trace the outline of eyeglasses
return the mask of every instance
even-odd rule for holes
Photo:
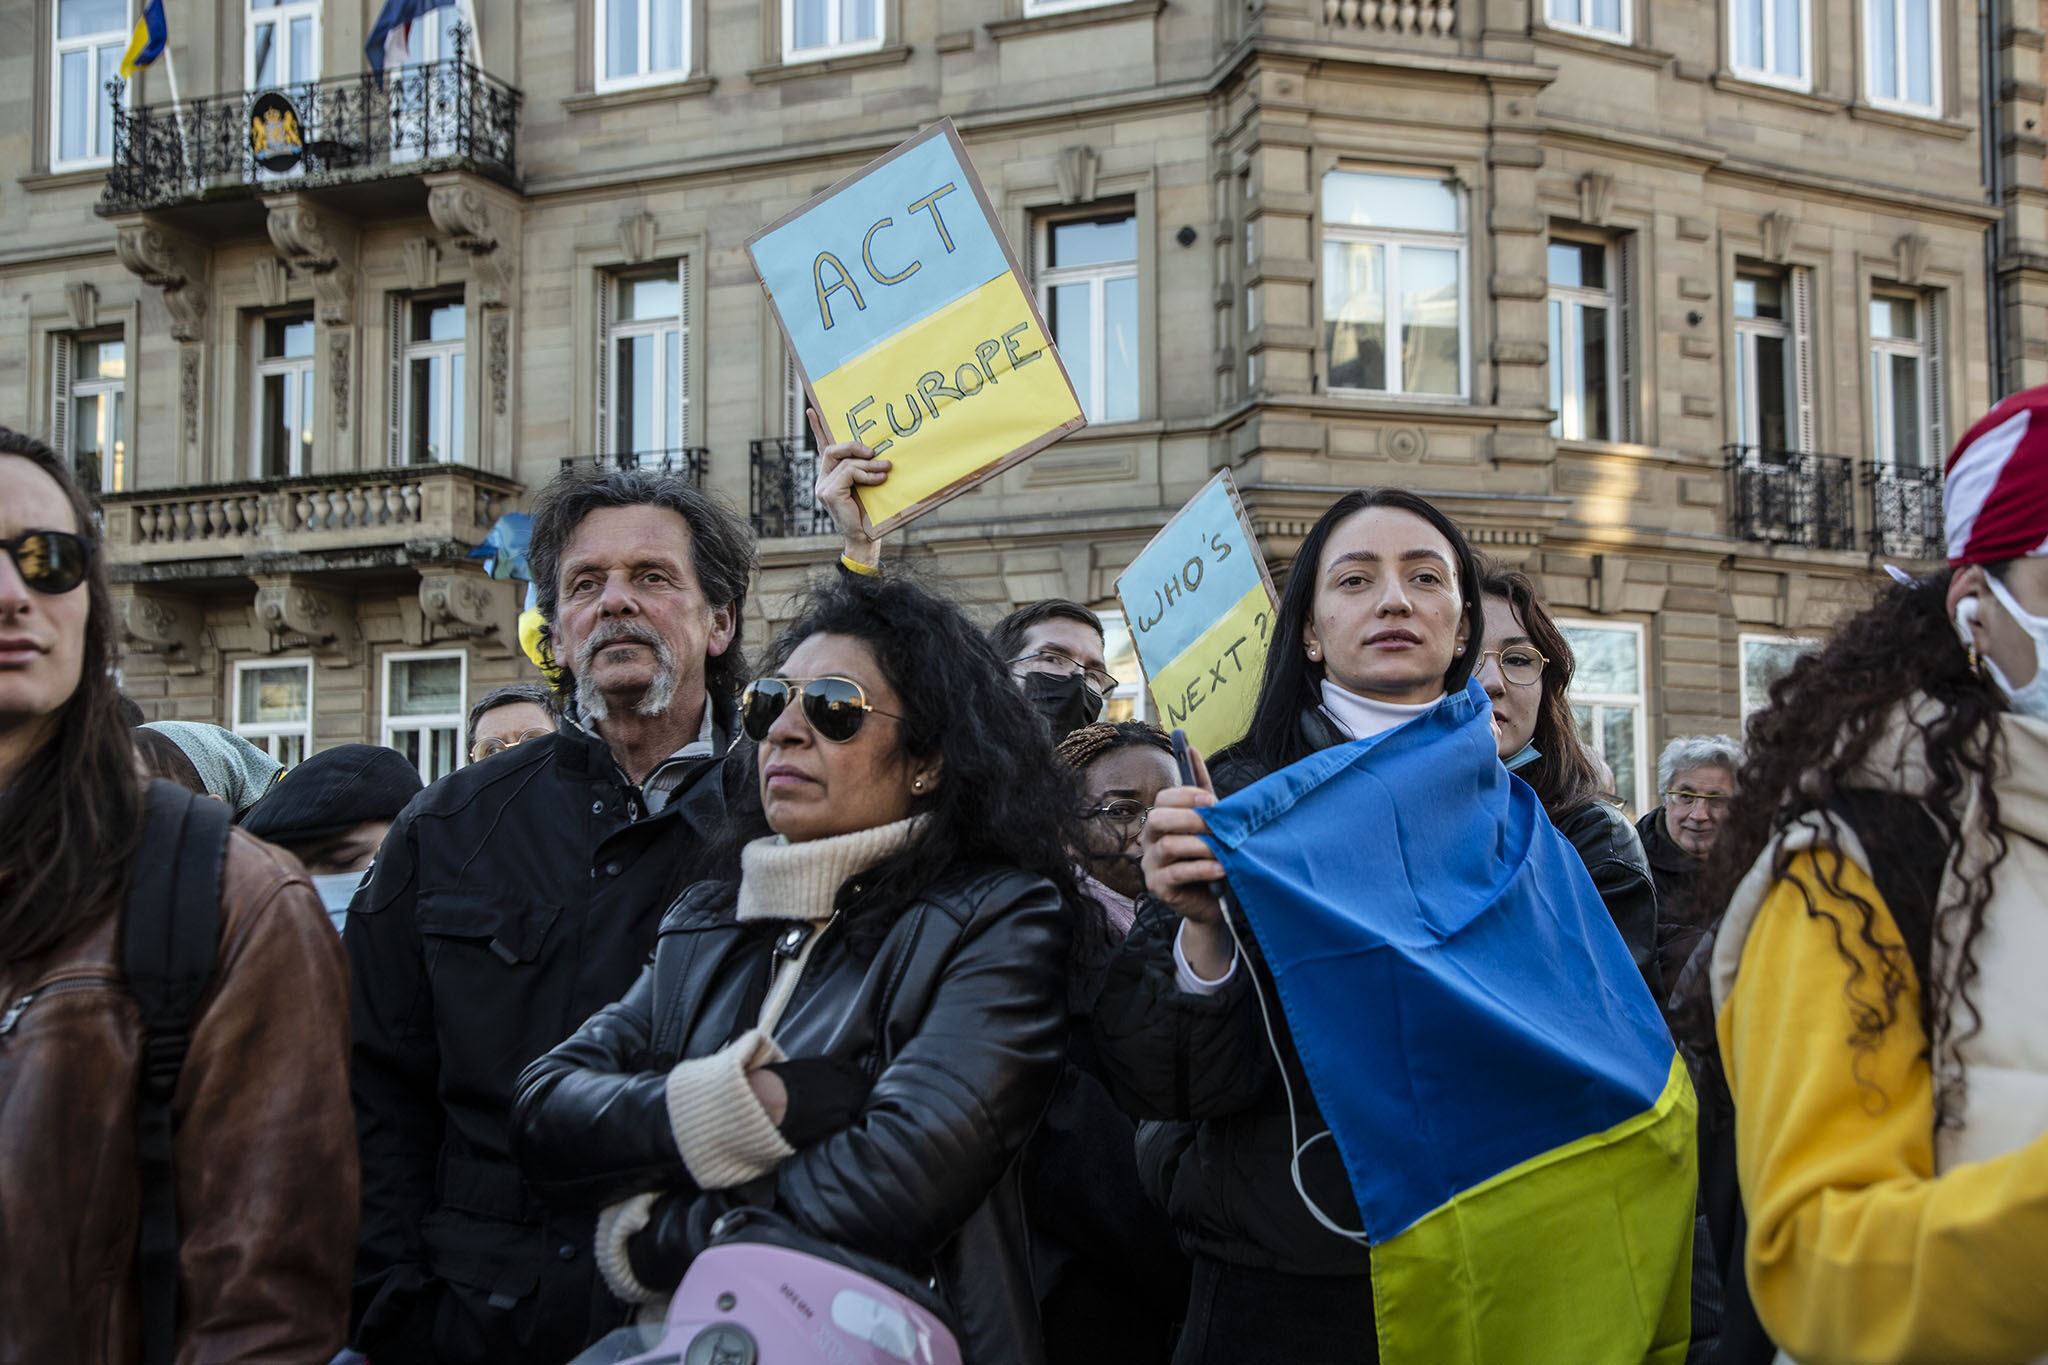
[[[1135,800],[1120,799],[1083,811],[1083,818],[1102,820],[1121,827],[1125,832],[1127,839],[1143,832],[1151,808]]]
[[[1483,652],[1475,665],[1475,669],[1483,668],[1487,659],[1496,659],[1503,678],[1507,683],[1519,686],[1529,686],[1538,683],[1549,660],[1536,649],[1525,646],[1512,646],[1504,650]]]
[[[1685,789],[1676,789],[1661,792],[1667,803],[1675,807],[1688,808],[1696,805],[1709,812],[1713,812],[1730,799],[1728,794],[1703,793]]]
[[[542,738],[555,733],[552,729],[537,728],[523,732],[508,740],[491,737],[477,742],[471,751],[471,762],[478,762],[528,741]]]
[[[799,696],[802,715],[819,739],[842,744],[855,738],[869,713],[903,719],[893,713],[883,712],[869,704],[860,683],[845,676],[824,676],[810,679],[767,677],[751,682],[742,694],[740,705],[742,729],[751,740],[763,742],[793,696]]]
[[[90,562],[90,550],[84,538],[76,534],[50,530],[27,531],[11,540],[0,541],[0,548],[8,552],[27,587],[42,594],[59,595],[75,589],[86,577]]]
[[[1038,665],[1033,671],[1053,673],[1062,676],[1082,675],[1087,688],[1100,698],[1106,699],[1120,684],[1116,677],[1104,670],[1086,665],[1070,656],[1054,649],[1046,648],[1009,660],[1009,666]]]

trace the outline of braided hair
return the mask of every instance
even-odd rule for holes
[[[1140,721],[1096,722],[1072,731],[1056,745],[1056,756],[1074,773],[1081,773],[1101,757],[1120,749],[1143,746],[1172,754],[1172,744],[1168,734],[1157,727]]]

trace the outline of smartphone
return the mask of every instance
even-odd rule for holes
[[[1170,735],[1173,754],[1178,767],[1179,780],[1181,785],[1190,787],[1199,785],[1191,760],[1188,741],[1184,728],[1175,728]]]

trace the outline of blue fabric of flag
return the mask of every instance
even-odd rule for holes
[[[1576,851],[1553,827],[1532,790],[1499,763],[1485,694],[1476,681],[1431,711],[1384,734],[1321,751],[1238,792],[1207,811],[1212,840],[1274,980],[1297,1051],[1340,1153],[1370,1240],[1386,1242],[1453,1197],[1529,1159],[1652,1109],[1668,1082],[1674,1048],[1656,1007]]]
[[[162,0],[147,0],[142,9],[132,35],[130,43],[119,66],[119,73],[123,80],[132,78],[136,72],[152,64],[162,55],[167,43],[167,25]]]
[[[386,68],[388,42],[393,30],[409,25],[431,11],[453,5],[458,0],[386,0],[371,28],[364,49],[367,63],[372,73],[381,81]]]

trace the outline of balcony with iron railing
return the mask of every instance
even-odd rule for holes
[[[380,79],[371,73],[204,97],[184,102],[126,108],[115,83],[112,162],[97,212],[104,216],[241,203],[259,194],[411,179],[437,171],[469,171],[517,187],[516,136],[522,93],[480,70],[467,56],[467,30],[456,28],[453,56],[439,61],[393,67]]]
[[[636,469],[682,476],[690,485],[702,489],[710,451],[705,447],[685,447],[660,450],[610,452],[563,458],[560,463],[563,470],[579,467],[610,469]]]
[[[765,538],[794,537],[832,533],[836,528],[827,510],[817,501],[815,489],[819,471],[819,456],[802,438],[776,437],[755,439],[750,444],[751,489],[750,513],[755,535]]]
[[[1868,542],[1871,553],[1906,560],[1937,560],[1947,557],[1943,505],[1943,471],[1939,468],[1895,464],[1887,461],[1870,461],[1864,468],[1864,482],[1870,491],[1871,519]]]
[[[1729,478],[1730,536],[1736,539],[1825,550],[1856,549],[1853,462],[1848,457],[1787,451],[1755,446],[1732,445],[1723,449]]]

